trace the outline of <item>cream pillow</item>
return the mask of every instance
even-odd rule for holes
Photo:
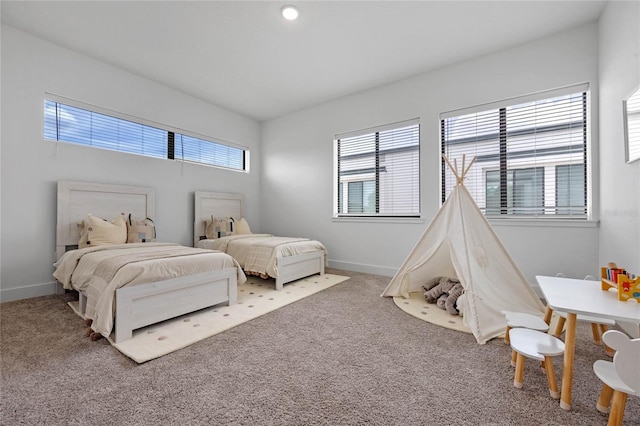
[[[206,226],[205,233],[207,239],[215,239],[226,236],[234,235],[234,223],[233,219],[229,217],[223,218],[218,218],[211,215],[211,219],[206,220],[205,223]]]
[[[110,222],[96,217],[88,213],[88,219],[85,220],[78,246],[81,248],[112,244],[122,244],[127,242],[127,228],[124,215],[119,215],[114,221]]]
[[[242,218],[234,222],[235,228],[235,232],[238,234],[251,234],[250,226],[244,217],[242,217]]]

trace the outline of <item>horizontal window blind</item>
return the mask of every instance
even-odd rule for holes
[[[69,142],[94,147],[144,155],[160,158],[167,158],[167,131],[113,117],[88,110],[52,101],[45,100],[44,137],[49,140]]]
[[[218,144],[205,140],[181,134],[175,134],[176,152],[175,157],[187,161],[196,163],[212,165],[238,170],[245,170],[245,153],[242,149]]]
[[[488,216],[514,216],[587,218],[587,92],[568,89],[567,93],[548,98],[539,93],[540,98],[532,101],[530,95],[524,103],[514,98],[507,104],[483,110],[474,107],[472,112],[458,111],[459,115],[448,114],[441,118],[441,132],[442,152],[451,160],[460,158],[465,154],[467,159],[477,156],[477,160],[464,182],[481,210]],[[442,201],[444,201],[456,183],[455,176],[442,161]]]
[[[248,152],[241,148],[176,132],[174,130],[150,125],[144,120],[121,118],[125,115],[115,113],[111,115],[96,107],[92,108],[74,101],[65,103],[52,99],[46,99],[44,105],[44,139],[66,142],[152,157],[174,160],[179,160],[243,171],[247,170],[246,160]]]
[[[419,121],[415,119],[335,136],[337,183],[335,203],[336,207],[336,216],[376,216],[380,217],[419,216],[420,212],[419,193],[419,152],[420,142]]]

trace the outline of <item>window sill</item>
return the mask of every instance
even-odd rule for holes
[[[497,227],[502,226],[525,227],[559,227],[568,228],[572,227],[579,228],[594,228],[599,226],[599,221],[595,220],[575,219],[546,219],[524,218],[487,218],[491,225]]]
[[[487,218],[490,224],[495,227],[538,227],[589,228],[595,228],[599,226],[599,221],[595,220],[571,219],[546,219],[524,218]],[[332,222],[355,223],[392,223],[415,224],[422,224],[431,221],[424,218],[412,217],[331,217]]]
[[[425,219],[417,217],[365,217],[361,216],[353,217],[337,217],[333,216],[331,220],[334,222],[359,223],[387,223],[420,224],[425,223]]]

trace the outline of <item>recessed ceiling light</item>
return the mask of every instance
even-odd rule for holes
[[[299,13],[297,9],[294,6],[290,5],[285,5],[281,10],[282,15],[285,19],[290,20],[294,20],[298,18]]]

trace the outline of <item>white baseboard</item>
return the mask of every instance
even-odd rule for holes
[[[385,267],[381,266],[339,261],[329,259],[329,268],[339,269],[356,272],[367,273],[391,277],[395,275],[397,268]]]
[[[0,302],[6,302],[50,295],[56,294],[58,289],[58,284],[55,282],[51,282],[47,283],[44,283],[9,289],[4,289],[0,290]]]

